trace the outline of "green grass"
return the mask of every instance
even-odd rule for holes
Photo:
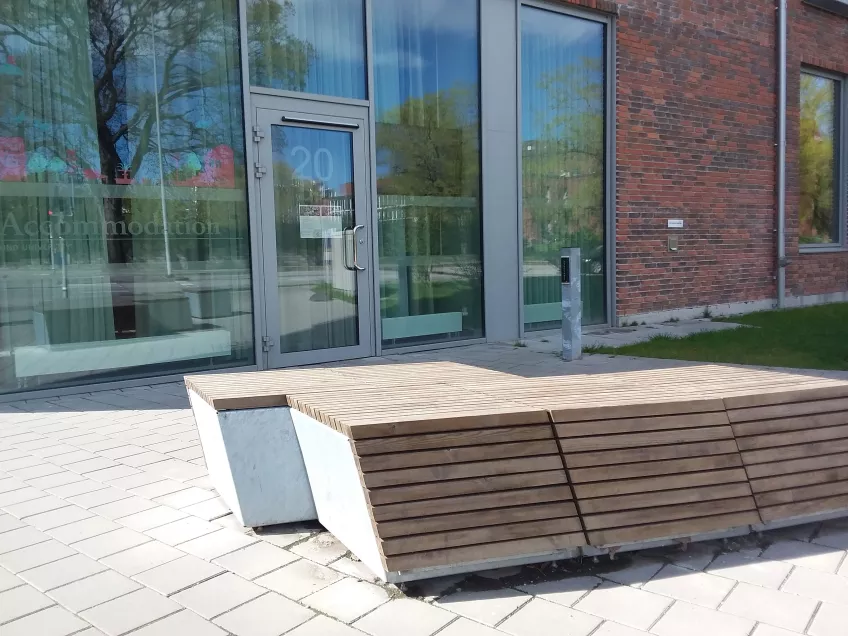
[[[752,327],[726,331],[701,333],[682,338],[659,336],[645,342],[621,347],[600,347],[586,348],[587,352],[625,355],[656,358],[832,370],[848,370],[848,302],[789,310],[761,312],[720,319],[722,321],[739,323]]]

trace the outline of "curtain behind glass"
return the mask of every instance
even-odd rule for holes
[[[380,277],[384,346],[483,336],[482,299],[481,224],[479,198],[480,135],[479,131],[478,6],[477,0],[373,0],[374,65]]]
[[[0,223],[0,297],[7,300],[0,309],[0,346],[10,364],[0,368],[0,391],[78,381],[87,376],[112,380],[132,374],[197,369],[252,361],[252,336],[237,11],[234,0],[110,0],[7,0],[0,8]]]
[[[521,26],[522,180],[525,328],[529,330],[557,327],[561,320],[561,287],[559,273],[559,254],[562,247],[581,247],[583,318],[585,325],[606,322],[605,288],[605,26],[599,23],[536,8],[521,6]]]
[[[248,0],[247,12],[250,85],[348,98],[366,99],[364,0]]]

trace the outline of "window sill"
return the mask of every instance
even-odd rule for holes
[[[840,15],[848,17],[848,2],[845,0],[803,0],[807,4]]]
[[[844,245],[835,244],[833,245],[799,245],[799,254],[804,255],[810,255],[827,253],[848,252],[848,246]]]

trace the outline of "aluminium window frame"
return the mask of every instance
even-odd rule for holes
[[[826,79],[836,82],[836,92],[837,108],[835,116],[837,150],[835,154],[837,164],[835,172],[836,206],[838,236],[837,241],[829,243],[800,243],[800,226],[797,233],[798,251],[802,254],[811,254],[848,251],[848,196],[848,79],[845,75],[802,64],[799,75],[799,118],[798,123],[800,128],[800,76],[807,75]],[[800,130],[799,131],[797,152],[800,153]],[[800,176],[800,158],[797,167],[797,172]],[[796,207],[795,214],[797,219],[800,209]]]

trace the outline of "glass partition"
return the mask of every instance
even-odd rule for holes
[[[561,287],[559,269],[560,248],[581,247],[583,324],[606,323],[605,185],[606,145],[606,113],[605,24],[528,6],[521,6],[521,125],[524,321],[526,330],[558,328],[561,322]]]
[[[253,364],[252,311],[237,8],[235,0],[4,0],[0,15],[0,369],[0,393],[36,387]]]
[[[250,79],[251,85],[286,90],[347,98],[366,99],[364,0],[247,0],[247,23]]]
[[[479,49],[478,0],[373,0],[374,90],[376,129],[377,201],[382,332],[384,348],[483,336],[480,183]]]

